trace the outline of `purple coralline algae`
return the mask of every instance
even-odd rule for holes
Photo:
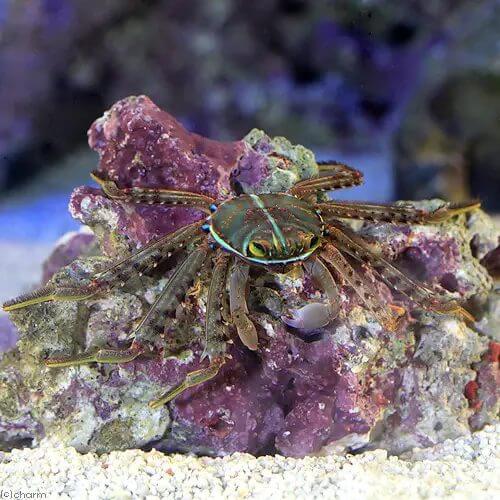
[[[248,300],[251,316],[259,331],[259,349],[251,353],[236,339],[228,348],[231,358],[214,379],[190,389],[162,408],[152,409],[147,403],[183,380],[187,373],[205,365],[200,325],[204,320],[206,285],[203,274],[187,294],[174,322],[166,318],[165,337],[155,341],[156,353],[122,364],[93,364],[61,369],[47,369],[41,361],[51,352],[67,354],[98,346],[124,346],[131,330],[158,294],[159,281],[145,275],[137,282],[84,302],[48,302],[13,312],[10,317],[20,332],[17,347],[3,354],[0,376],[0,440],[4,449],[51,435],[83,452],[145,447],[219,456],[238,451],[256,454],[277,452],[289,456],[336,453],[379,447],[399,454],[415,446],[426,446],[475,430],[498,417],[498,362],[489,361],[497,355],[498,307],[488,271],[480,263],[498,247],[498,232],[485,214],[479,211],[444,225],[424,226],[366,224],[356,229],[408,273],[463,300],[468,300],[478,320],[473,327],[452,316],[412,310],[402,297],[380,283],[380,292],[409,312],[396,332],[387,332],[364,309],[348,285],[340,283],[340,316],[328,326],[312,331],[292,328],[281,321],[285,308],[299,308],[321,296],[299,269],[272,276],[263,271],[252,274]],[[240,141],[221,143],[188,132],[169,114],[159,109],[149,98],[142,96],[121,100],[90,127],[89,144],[100,156],[99,169],[123,187],[161,187],[194,191],[224,199],[238,193],[282,190],[318,172],[313,152],[279,137],[272,138],[255,129]],[[105,197],[98,188],[80,187],[74,190],[69,206],[72,216],[90,228],[61,240],[43,268],[45,279],[81,281],[116,258],[204,216],[193,209],[126,205]],[[416,204],[430,209],[440,202],[433,200]],[[3,336],[11,326],[0,322]]]
[[[1,331],[0,340],[0,353],[8,351],[14,347],[18,338],[17,331],[15,327],[11,322],[8,317],[6,313],[0,313],[0,333]]]
[[[89,231],[83,231],[78,233],[74,232],[68,233],[56,243],[55,247],[52,251],[50,258],[45,261],[43,265],[42,282],[46,282],[58,271],[63,267],[69,264],[82,254],[90,254],[95,244],[95,236]]]

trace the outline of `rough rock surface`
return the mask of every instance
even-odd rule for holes
[[[166,317],[167,339],[157,338],[156,345],[164,353],[118,365],[94,365],[48,370],[40,361],[52,353],[70,354],[93,346],[126,346],[126,336],[154,299],[166,274],[139,277],[103,296],[84,302],[49,302],[11,313],[11,318],[21,332],[17,348],[2,355],[0,382],[0,438],[5,449],[47,435],[79,450],[100,452],[145,446],[215,455],[241,451],[256,454],[275,451],[289,456],[340,453],[355,449],[381,447],[398,454],[416,446],[427,446],[468,433],[495,419],[498,414],[498,341],[494,325],[499,319],[490,277],[481,263],[498,246],[498,231],[481,211],[443,225],[410,227],[374,224],[357,229],[410,274],[469,302],[479,320],[473,327],[453,317],[410,309],[403,299],[381,284],[381,292],[410,312],[397,332],[387,333],[359,303],[349,287],[341,283],[341,313],[338,319],[319,331],[293,330],[279,320],[284,306],[299,307],[323,296],[298,269],[279,275],[253,272],[248,303],[259,332],[259,350],[252,354],[237,341],[228,347],[231,357],[215,379],[187,391],[163,408],[151,410],[146,403],[181,381],[187,372],[199,368],[203,344],[201,332],[206,298],[206,275],[190,289],[174,320]],[[241,142],[219,143],[188,132],[144,96],[122,100],[90,127],[89,144],[101,155],[99,168],[123,187],[137,186],[187,189],[224,198],[241,191],[252,192],[284,189],[317,171],[312,152],[254,129]],[[60,243],[44,268],[53,281],[82,281],[117,257],[203,216],[191,209],[124,205],[106,198],[96,188],[82,187],[75,189],[69,205],[72,215],[92,229],[101,252],[97,254],[95,244],[85,233],[73,235]],[[438,201],[420,202],[432,208]],[[288,160],[277,159],[275,152]]]

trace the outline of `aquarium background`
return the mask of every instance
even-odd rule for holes
[[[366,172],[366,186],[339,194],[344,198],[386,201],[401,198],[444,197],[453,201],[478,196],[490,212],[500,211],[500,2],[496,0],[413,0],[402,2],[383,0],[259,0],[4,0],[0,2],[0,236],[5,265],[23,258],[26,268],[37,267],[49,247],[61,234],[78,227],[65,210],[72,187],[89,181],[87,172],[96,166],[97,157],[86,145],[86,132],[90,124],[117,100],[132,94],[146,94],[193,131],[220,140],[238,140],[255,126],[272,135],[283,135],[314,150],[319,159],[340,159]]]

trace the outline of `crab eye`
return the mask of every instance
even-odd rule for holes
[[[317,236],[313,236],[310,240],[309,244],[309,248],[312,248],[316,246],[319,242],[319,237]]]
[[[267,252],[266,253],[266,248],[263,244],[256,241],[250,241],[248,248],[250,254],[255,257],[261,258],[265,256]]]

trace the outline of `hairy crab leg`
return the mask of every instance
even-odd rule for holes
[[[94,276],[99,283],[111,284],[117,281],[122,282],[128,279],[128,270],[132,268],[140,273],[148,269],[156,267],[162,260],[169,258],[176,252],[182,249],[192,242],[198,237],[203,235],[202,229],[203,221],[198,221],[189,225],[182,227],[176,231],[151,242],[131,255],[124,258],[103,271]]]
[[[314,206],[321,211],[323,219],[328,223],[330,218],[350,218],[367,220],[377,222],[422,224],[429,223],[439,223],[461,213],[465,213],[480,207],[480,203],[476,201],[467,202],[459,204],[455,204],[447,203],[435,210],[429,211],[415,208],[411,206],[404,206],[351,202],[330,201],[323,203],[319,203]]]
[[[231,258],[230,256],[219,251],[216,256],[209,289],[207,303],[205,329],[206,345],[204,353],[211,359],[209,367],[188,373],[183,381],[158,399],[154,400],[149,403],[150,407],[157,408],[167,403],[189,388],[194,387],[207,381],[215,377],[225,362],[227,356],[221,352],[221,345],[225,350],[225,343],[224,338],[226,333],[221,312],[226,288],[226,279]],[[210,341],[215,341],[214,346],[209,346]]]
[[[356,271],[338,249],[333,244],[328,243],[320,253],[320,257],[326,261],[341,277],[345,279],[348,285],[350,285],[372,313],[380,324],[390,331],[394,331],[398,325],[398,319],[393,315],[390,307],[385,307],[381,302],[380,294],[372,282],[360,273]]]
[[[356,186],[363,184],[363,174],[359,171],[344,164],[332,161],[318,163],[320,176],[304,180],[296,184],[289,190],[290,194],[294,195],[300,198],[306,197],[319,191],[326,191]]]
[[[227,333],[223,315],[224,307],[224,301],[226,293],[226,285],[229,266],[231,260],[231,256],[219,250],[215,258],[215,264],[212,273],[207,301],[206,312],[205,334],[207,346],[210,340],[215,340],[216,344],[224,341]],[[211,349],[207,347],[206,351],[209,356],[212,357]]]
[[[144,340],[150,340],[154,335],[163,333],[163,329],[166,312],[173,310],[184,296],[191,283],[203,265],[207,260],[207,255],[211,252],[208,244],[204,243],[190,253],[175,270],[169,278],[147,313],[142,319],[135,329],[129,334],[129,338]]]
[[[196,193],[174,190],[146,188],[132,187],[134,188],[118,188],[114,181],[103,178],[101,174],[97,172],[92,172],[91,176],[101,187],[104,192],[109,198],[134,203],[138,203],[168,205],[182,205],[192,207],[210,213],[210,206],[217,202],[216,200],[208,196]]]
[[[408,277],[383,257],[373,252],[362,239],[358,236],[349,228],[339,223],[332,223],[328,228],[330,236],[339,248],[361,262],[368,264],[379,266],[377,273],[388,286],[401,293],[411,300],[425,309],[429,309],[438,313],[447,314],[454,313],[470,322],[475,322],[474,317],[454,300],[444,301],[432,290],[425,287]]]
[[[251,350],[256,350],[258,347],[258,336],[255,326],[249,317],[249,313],[246,301],[246,290],[248,277],[250,266],[242,261],[235,260],[230,276],[230,288],[229,292],[230,304],[230,311],[232,320],[237,330],[238,335],[244,345]]]
[[[74,356],[56,357],[49,358],[44,361],[45,365],[50,368],[57,368],[73,366],[83,364],[87,364],[95,362],[100,363],[123,363],[131,361],[145,352],[144,348],[138,344],[134,343],[128,348],[120,349],[101,348],[96,350],[90,350]]]
[[[314,329],[324,327],[337,317],[340,309],[340,299],[337,285],[331,273],[325,264],[319,259],[315,257],[311,257],[303,263],[303,267],[318,287],[323,290],[327,298],[327,303],[313,302],[297,310],[292,312],[292,317],[288,317],[282,316],[283,322],[295,328],[308,329]]]
[[[180,297],[184,294],[195,275],[206,259],[208,245],[201,245],[190,254],[176,269],[165,285],[148,311],[128,337],[133,339],[131,347],[122,349],[112,349],[106,348],[86,351],[76,356],[58,357],[46,359],[45,364],[49,367],[61,367],[94,362],[103,363],[119,363],[131,361],[146,351],[145,345],[150,341],[155,334],[163,332],[164,313],[172,309],[178,302]]]
[[[19,296],[3,304],[3,310],[10,311],[38,303],[56,300],[63,301],[70,301],[85,300],[91,298],[101,291],[107,290],[114,285],[124,283],[129,279],[131,273],[130,268],[140,272],[149,267],[154,267],[162,260],[171,256],[171,254],[185,246],[194,240],[198,233],[202,234],[201,227],[204,222],[200,221],[180,229],[173,233],[168,234],[150,243],[129,256],[125,257],[103,271],[94,275],[88,285],[78,286],[50,284],[34,291]]]
[[[96,287],[91,285],[74,287],[68,286],[58,286],[50,284],[33,291],[21,295],[4,303],[2,307],[4,311],[8,312],[44,302],[56,300],[63,301],[72,301],[85,300],[93,297],[100,290]]]

